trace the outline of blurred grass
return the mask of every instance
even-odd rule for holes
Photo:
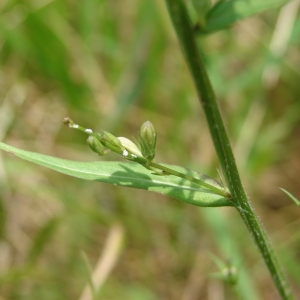
[[[99,159],[85,145],[85,137],[62,126],[62,117],[69,116],[84,126],[96,129],[103,128],[119,136],[135,136],[142,122],[148,119],[153,122],[158,132],[157,160],[186,166],[216,177],[218,165],[202,112],[164,7],[161,1],[41,1],[7,1],[0,2],[0,104],[0,137],[7,143],[29,150],[71,159],[91,161]],[[241,221],[232,209],[200,209],[154,194],[96,183],[85,182],[46,170],[1,153],[0,184],[0,295],[5,299],[78,299],[88,283],[87,270],[80,251],[86,253],[93,272],[108,242],[110,229],[121,223],[124,241],[121,251],[114,253],[115,266],[105,271],[101,265],[98,271],[106,276],[96,299],[219,299],[218,294],[227,299],[238,299],[233,290],[225,284],[208,276],[218,270],[210,256],[211,252],[223,260],[231,259],[240,271],[238,289],[245,299],[277,299],[272,283]],[[295,9],[286,12],[282,10],[272,11],[239,23],[229,30],[216,33],[208,37],[199,38],[235,151],[238,164],[249,194],[267,229],[295,290],[299,297],[299,252],[300,248],[299,221],[300,212],[277,187],[283,187],[299,198],[299,127],[300,110],[299,93],[299,40],[300,22],[297,16],[294,23],[282,33],[281,16],[291,17]],[[119,159],[112,155],[101,159]]]

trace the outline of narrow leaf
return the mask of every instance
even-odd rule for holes
[[[208,190],[204,189],[193,183],[171,175],[167,176],[160,176],[152,174],[150,171],[138,164],[130,162],[103,162],[99,161],[93,162],[79,162],[57,158],[23,150],[1,143],[0,148],[23,159],[62,173],[71,176],[88,180],[100,181],[106,183],[122,186],[148,190],[170,196],[178,199],[184,202],[203,207],[208,207],[231,206],[231,202],[225,198],[215,194]],[[210,184],[220,188],[219,184],[212,179],[204,175],[199,175],[199,173],[177,166],[165,165],[178,171],[198,178]]]
[[[228,1],[220,1],[207,12],[205,27],[201,29],[199,33],[206,33],[224,29],[236,22],[243,19],[263,12],[269,10],[278,8],[291,0],[234,0]]]
[[[300,201],[289,192],[282,188],[280,188],[283,192],[287,194],[295,203],[296,205],[300,207]]]

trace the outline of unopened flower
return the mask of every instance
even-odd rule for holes
[[[92,135],[90,135],[87,140],[87,142],[90,148],[96,153],[101,156],[104,155],[108,154],[110,151],[110,150],[104,147],[98,138]]]
[[[156,132],[153,125],[150,121],[147,121],[142,124],[139,134],[139,138],[138,139],[142,155],[147,159],[151,161],[152,160],[154,159],[155,155],[156,140],[157,136]]]
[[[126,150],[130,153],[139,157],[143,157],[143,156],[140,150],[137,145],[130,140],[124,137],[118,137],[119,140]]]
[[[121,152],[125,150],[125,148],[121,143],[119,139],[110,133],[103,130],[102,129],[100,134],[98,134],[102,144],[103,145],[108,148],[117,153],[121,151]]]

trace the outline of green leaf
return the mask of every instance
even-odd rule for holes
[[[224,29],[236,22],[243,19],[263,12],[269,10],[277,8],[285,4],[291,0],[239,0],[223,1],[221,0],[214,6],[209,10],[206,16],[206,22],[204,28],[200,29],[199,33],[206,33]]]
[[[295,203],[296,205],[300,207],[300,201],[289,192],[282,188],[280,188],[283,192],[287,194]]]
[[[231,202],[225,198],[215,194],[208,190],[204,189],[193,183],[172,175],[166,176],[160,176],[152,174],[149,170],[136,163],[128,162],[103,162],[99,161],[93,162],[77,162],[44,155],[19,149],[0,142],[0,148],[23,159],[62,173],[71,176],[88,180],[100,181],[106,183],[122,186],[148,190],[170,196],[178,199],[184,202],[203,207],[208,207],[231,206]],[[178,171],[198,178],[210,184],[220,188],[219,184],[211,178],[178,166],[175,166],[165,165]]]

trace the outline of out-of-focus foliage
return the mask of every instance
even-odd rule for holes
[[[199,15],[204,11],[205,15],[203,22],[200,24],[199,33],[207,33],[219,30],[225,29],[229,26],[234,24],[235,22],[240,21],[251,16],[254,16],[265,11],[272,9],[277,9],[291,0],[267,0],[263,1],[257,0],[221,0],[217,2],[212,6],[208,9],[209,5],[209,1],[198,0],[193,0],[195,8]]]
[[[0,2],[0,136],[2,141],[20,148],[63,158],[81,161],[103,160],[87,147],[84,136],[61,125],[66,116],[87,127],[102,128],[118,136],[135,136],[144,121],[151,120],[158,132],[156,160],[199,170],[216,178],[218,165],[201,108],[162,1],[145,0],[27,1],[6,0]],[[0,179],[0,295],[8,299],[89,299],[83,291],[91,279],[91,273],[98,272],[95,285],[97,299],[207,299],[210,290],[220,292],[225,299],[236,299],[235,291],[225,283],[208,275],[219,271],[211,258],[210,252],[225,262],[230,261],[238,270],[237,290],[247,299],[276,299],[272,283],[241,221],[232,208],[200,209],[160,195],[76,179],[29,164],[6,154],[1,154]],[[229,29],[199,39],[232,143],[242,178],[253,203],[267,228],[277,252],[299,297],[299,210],[277,187],[283,187],[299,199],[299,113],[300,73],[299,41],[300,23],[298,15],[299,1],[293,1],[280,10],[270,11],[240,22]],[[82,251],[91,265],[88,269]],[[112,155],[109,160],[119,160]]]

